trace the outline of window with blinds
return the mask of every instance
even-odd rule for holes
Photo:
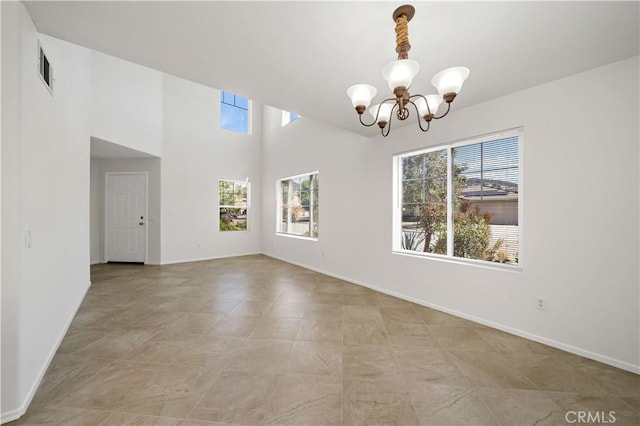
[[[396,174],[399,201],[394,219],[394,251],[429,254],[515,265],[520,264],[520,225],[519,220],[520,202],[520,132],[511,132],[479,140],[472,140],[437,148],[398,155],[395,159],[398,170]]]

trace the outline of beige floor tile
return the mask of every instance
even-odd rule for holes
[[[428,326],[423,324],[409,324],[393,322],[386,322],[385,325],[390,342],[395,347],[418,348],[440,348],[439,344]]]
[[[342,324],[341,320],[327,320],[303,319],[296,336],[296,340],[323,341],[323,340],[336,341],[342,341]]]
[[[189,419],[252,425],[257,424],[263,424],[273,413],[269,405],[269,400],[275,389],[278,377],[274,374],[252,373],[236,371],[227,371],[222,373],[215,383],[199,402],[189,415]]]
[[[263,318],[249,336],[250,339],[278,339],[293,340],[295,337],[300,327],[302,319],[282,318],[275,317],[277,318]]]
[[[108,418],[112,414],[107,411],[55,406],[49,405],[40,405],[34,404],[22,418],[15,422],[9,424],[13,426],[32,425],[60,425],[62,426],[73,425],[82,426],[80,425],[93,426],[99,424]]]
[[[74,407],[117,410],[131,395],[144,390],[156,372],[150,369],[140,369],[133,366],[125,366],[113,364],[92,376],[90,380],[75,385],[66,390],[60,404]]]
[[[342,318],[345,323],[350,322],[358,322],[363,323],[376,322],[381,322],[382,320],[378,306],[360,305],[344,305],[342,308]]]
[[[218,320],[207,334],[217,336],[223,336],[248,337],[260,322],[260,318],[252,317],[234,316],[228,315]]]
[[[400,369],[402,370],[407,389],[413,394],[423,395],[433,389],[433,385],[438,384],[453,386],[469,386],[470,382],[461,372],[451,358],[445,351],[435,348],[394,348]]]
[[[396,369],[391,369],[372,375],[345,375],[343,378],[343,394],[345,400],[362,399],[368,400],[391,401],[400,399],[411,400],[408,387],[401,372]]]
[[[499,424],[482,400],[478,396],[479,391],[467,386],[450,386],[438,384],[432,384],[425,388],[422,395],[412,394],[414,405],[421,425],[495,425]]]
[[[201,306],[197,312],[203,313],[207,313],[221,315],[225,315],[229,313],[235,307],[242,302],[242,299],[224,298],[215,296],[207,300],[205,304]]]
[[[565,411],[544,392],[531,390],[485,388],[478,390],[477,394],[485,403],[491,412],[500,423],[504,425],[554,425],[567,424],[565,421]]]
[[[343,305],[364,305],[377,306],[377,300],[374,294],[343,294]]]
[[[448,351],[453,362],[460,371],[473,385],[481,387],[492,387],[510,389],[514,389],[537,390],[538,388],[517,369],[509,360],[509,358],[498,353],[467,351]]]
[[[270,412],[266,419],[265,424],[276,425],[341,425],[342,385],[341,377],[329,376],[285,375],[278,375],[274,388],[269,400]]]
[[[378,345],[389,345],[389,338],[385,326],[380,320],[379,322],[371,322],[367,323],[363,322],[345,322],[343,325],[343,345],[361,345],[365,344]]]
[[[283,370],[287,361],[292,347],[293,341],[289,340],[263,339],[246,339],[242,347],[235,351],[234,356],[232,356],[226,366],[227,369],[244,371],[277,373]]]
[[[308,304],[304,311],[303,318],[306,319],[315,319],[334,320],[338,320],[342,318],[342,305],[320,304],[314,304]]]
[[[182,425],[183,419],[161,417],[148,415],[124,413],[113,413],[106,419],[97,425],[102,426],[173,426]]]
[[[296,302],[288,302],[282,303],[280,300],[273,303],[270,307],[266,314],[266,317],[285,318],[303,318],[305,310],[306,310],[310,307],[308,303]]]
[[[100,358],[91,358],[87,359],[73,355],[59,355],[54,358],[34,397],[34,403],[54,404],[61,401],[65,395],[66,391],[71,388],[86,386],[91,382],[93,376],[97,373],[113,363],[114,359]]]
[[[343,425],[361,425],[365,426],[376,425],[401,425],[408,426],[420,424],[413,405],[410,401],[400,399],[389,401],[381,401],[377,399],[376,395],[372,395],[372,400],[358,398],[343,401]]]
[[[639,424],[640,387],[639,376],[331,277],[259,255],[162,266],[118,265],[92,265],[92,285],[24,417],[15,424],[111,425],[144,424],[153,425],[272,424],[279,425],[386,424],[400,425],[437,424],[564,424],[566,411],[574,409],[593,413],[615,411],[616,424]]]
[[[366,377],[376,377],[382,375],[397,374],[401,371],[395,355],[389,346],[385,345],[350,345],[343,347],[343,361],[344,377],[349,378],[353,376]]]
[[[262,301],[250,300],[244,300],[235,306],[229,313],[229,315],[234,316],[259,317],[263,316],[268,311],[270,307],[270,303],[266,303]]]
[[[342,375],[342,362],[341,343],[332,341],[295,341],[292,346],[290,352],[284,361],[282,368],[282,372],[328,376],[336,376],[338,377]]]
[[[327,293],[320,291],[314,290],[310,296],[310,302],[317,304],[325,304],[336,305],[341,306],[343,297],[341,293]]]
[[[169,364],[175,360],[185,348],[182,342],[160,341],[155,341],[147,341],[121,356],[121,359],[142,362],[166,364]]]

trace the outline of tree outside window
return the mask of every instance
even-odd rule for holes
[[[406,154],[397,157],[400,169],[401,217],[400,241],[396,243],[400,250],[435,254],[453,257],[513,264],[519,264],[519,136],[510,136],[476,143],[471,142],[434,150]]]
[[[221,180],[219,182],[219,231],[247,231],[248,206],[249,188],[249,181]]]

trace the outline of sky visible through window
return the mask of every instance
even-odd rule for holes
[[[283,110],[282,113],[282,126],[285,126],[290,123],[294,121],[300,117],[300,115],[292,112]]]
[[[220,111],[220,127],[229,130],[247,134],[249,133],[249,99],[227,92],[222,91],[220,101],[221,108]]]

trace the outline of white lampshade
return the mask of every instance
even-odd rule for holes
[[[394,104],[386,102],[382,104],[377,104],[369,108],[369,112],[375,119],[377,114],[377,121],[379,122],[383,121],[388,122],[390,118],[391,112]],[[378,115],[378,109],[381,110]]]
[[[436,95],[428,95],[425,102],[425,98],[419,97],[415,102],[418,109],[420,116],[423,117],[428,114],[436,115],[438,109],[443,100],[442,96]],[[427,103],[429,108],[427,110]]]
[[[347,94],[351,99],[352,103],[354,107],[361,106],[368,107],[372,99],[376,94],[377,90],[374,86],[367,84],[358,84],[348,87]]]
[[[414,78],[419,70],[419,64],[415,61],[408,59],[400,59],[387,64],[382,71],[383,76],[387,82],[389,87],[392,91],[398,87],[402,87],[409,88]]]
[[[464,67],[452,67],[439,72],[433,77],[431,82],[437,89],[439,94],[443,95],[447,93],[459,93],[465,80],[469,75],[470,72],[468,68]]]

